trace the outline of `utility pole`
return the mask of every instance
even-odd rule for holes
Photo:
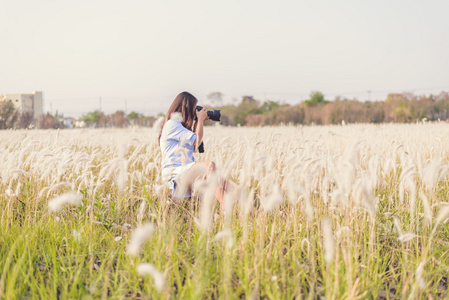
[[[370,97],[371,93],[371,90],[366,91],[368,92],[368,101],[371,101],[371,95]]]

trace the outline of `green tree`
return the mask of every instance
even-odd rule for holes
[[[119,110],[112,114],[110,116],[111,120],[114,127],[126,127],[128,124],[128,120],[124,111],[120,110]]]
[[[6,129],[14,127],[15,124],[19,117],[19,113],[17,109],[13,106],[15,105],[10,101],[0,101],[0,129]]]
[[[221,106],[223,101],[223,93],[219,92],[211,92],[207,97],[211,104],[215,106]]]
[[[92,112],[89,112],[81,117],[83,121],[87,123],[90,126],[94,125],[98,125],[101,119],[105,117],[105,115],[102,111],[96,110]]]
[[[127,117],[129,120],[133,120],[140,119],[144,117],[143,114],[141,114],[133,111],[129,113]]]
[[[324,100],[324,94],[318,91],[312,91],[310,94],[310,99],[305,101],[305,104],[308,106],[312,106],[323,103],[327,103],[328,102]]]
[[[263,112],[264,113],[274,110],[280,107],[280,104],[274,101],[268,100],[261,105],[261,109]]]

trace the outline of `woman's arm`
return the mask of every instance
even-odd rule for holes
[[[197,119],[196,132],[195,130],[196,138],[194,144],[194,149],[196,150],[201,144],[203,136],[203,127],[204,121],[208,119],[207,113],[208,112],[204,109],[198,112],[197,111],[197,115],[198,121]]]

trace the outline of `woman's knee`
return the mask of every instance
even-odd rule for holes
[[[206,168],[210,171],[215,171],[216,166],[214,162],[212,161],[204,161],[200,162],[197,162],[197,165],[202,165],[200,166],[208,167]]]

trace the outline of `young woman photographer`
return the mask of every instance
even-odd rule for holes
[[[163,120],[159,137],[159,142],[162,154],[162,179],[168,182],[169,186],[172,191],[172,195],[176,197],[182,197],[190,195],[193,182],[199,178],[206,178],[214,174],[215,170],[215,164],[211,161],[202,161],[196,162],[193,153],[201,144],[203,136],[203,127],[204,121],[208,120],[207,111],[204,109],[200,111],[196,111],[197,100],[194,96],[187,92],[182,92],[175,98]],[[225,190],[225,183],[219,185],[215,192],[215,196],[222,206],[223,204],[223,194]]]

